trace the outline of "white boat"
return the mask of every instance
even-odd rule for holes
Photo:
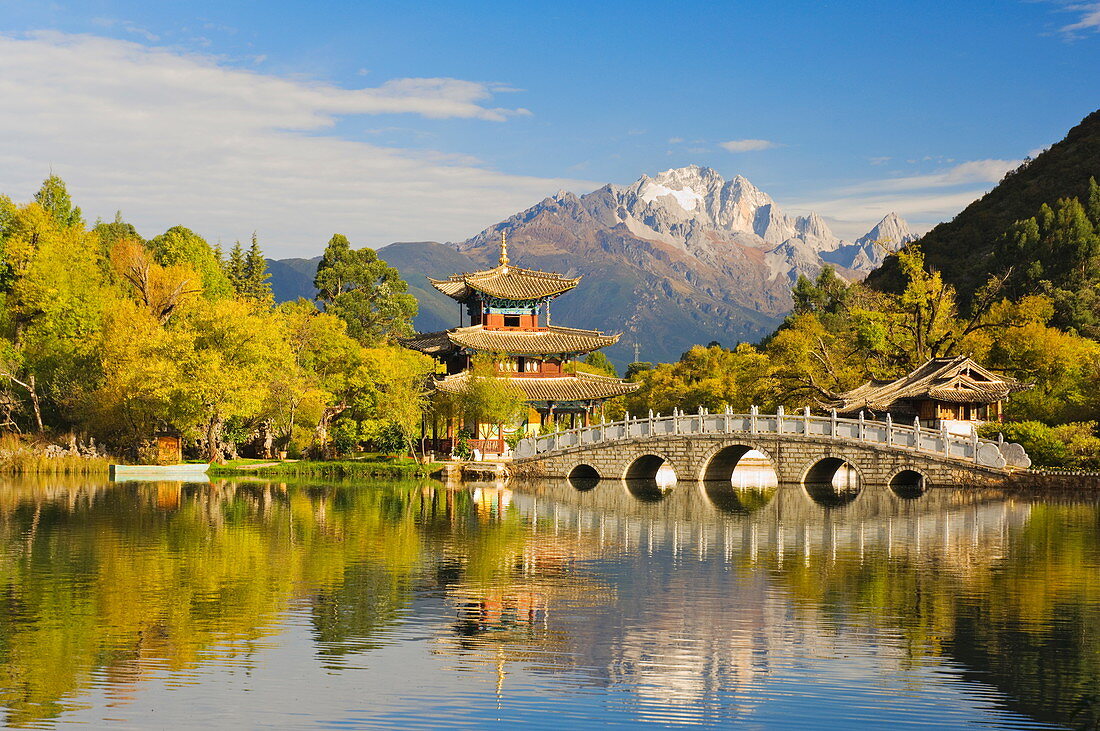
[[[208,482],[207,473],[210,466],[208,462],[172,465],[111,465],[109,469],[110,479],[114,481],[157,480],[165,480],[191,482]]]

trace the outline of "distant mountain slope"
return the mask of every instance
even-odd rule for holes
[[[768,195],[740,176],[727,181],[712,169],[692,166],[643,177],[629,186],[608,185],[584,196],[562,191],[457,245],[423,242],[390,244],[379,251],[381,257],[399,269],[421,306],[415,325],[421,333],[458,325],[458,305],[432,288],[424,275],[437,277],[496,266],[502,232],[507,232],[513,264],[584,277],[577,288],[552,303],[554,323],[624,333],[620,343],[607,351],[616,364],[631,362],[635,343],[643,360],[670,361],[694,344],[716,340],[730,347],[741,341],[756,341],[774,330],[791,305],[790,287],[799,274],[814,277],[827,262],[849,279],[862,278],[891,249],[912,239],[905,222],[891,213],[860,241],[846,242],[833,235],[818,214],[789,218]],[[296,291],[289,278],[277,293]],[[304,266],[296,262],[291,268],[299,272]]]
[[[919,240],[928,264],[939,269],[947,281],[955,285],[965,300],[994,273],[1000,269],[994,255],[996,241],[1014,221],[1034,216],[1043,203],[1054,204],[1060,197],[1085,197],[1090,176],[1100,178],[1100,109],[1089,115],[1069,132],[1064,139],[1005,177],[994,189],[967,207],[951,221],[938,225]],[[866,278],[868,284],[881,290],[896,291],[903,286],[895,257],[890,257]]]
[[[295,300],[301,297],[312,299],[316,292],[313,286],[313,281],[320,256],[309,259],[295,258],[279,260],[266,259],[268,271],[271,275],[270,282],[273,294],[276,302],[282,302]]]

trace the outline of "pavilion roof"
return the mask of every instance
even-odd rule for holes
[[[1032,387],[1009,377],[997,374],[981,366],[966,355],[956,357],[931,359],[907,375],[892,381],[873,380],[851,391],[840,395],[832,405],[838,412],[847,413],[865,410],[884,412],[900,401],[929,400],[957,403],[991,403],[1003,400],[1013,393],[1026,390]]]
[[[482,324],[417,335],[400,341],[404,346],[432,355],[439,355],[462,348],[484,352],[504,353],[512,355],[545,355],[585,353],[614,344],[620,339],[621,334],[605,334],[600,331],[569,328],[554,326],[536,330],[504,330],[486,329]]]
[[[570,278],[557,274],[502,264],[492,269],[470,273],[455,274],[445,279],[427,278],[437,290],[458,301],[465,301],[478,292],[493,298],[516,301],[537,300],[560,295],[576,286],[581,277]]]
[[[513,377],[501,376],[523,391],[528,402],[551,401],[556,402],[602,400],[633,392],[639,388],[641,384],[628,382],[617,378],[584,373],[578,373],[574,375],[547,377]],[[468,372],[448,376],[435,382],[435,388],[439,391],[447,393],[462,393],[470,376]]]

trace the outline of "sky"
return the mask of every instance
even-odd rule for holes
[[[856,238],[893,210],[920,232],[952,217],[1026,157],[1054,143],[1100,103],[1100,2],[1069,0],[960,0],[956,2],[569,2],[281,2],[0,0],[0,193],[26,201],[51,171],[61,176],[89,219],[112,219],[117,211],[148,237],[179,223],[224,246],[255,233],[268,256],[316,256],[335,231],[372,248],[396,241],[460,241],[562,189],[584,192],[689,164],[709,165],[728,178],[739,173],[770,194],[789,215],[818,211],[842,237]]]

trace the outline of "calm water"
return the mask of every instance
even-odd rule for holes
[[[0,705],[10,726],[225,727],[533,727],[743,725],[757,728],[860,727],[1013,728],[1096,727],[1100,716],[1100,508],[1093,502],[942,489],[908,501],[883,489],[814,502],[802,488],[640,488],[605,482],[583,492],[562,481],[508,489],[487,485],[448,489],[439,484],[299,485],[272,482],[125,484],[47,480],[0,483]]]

